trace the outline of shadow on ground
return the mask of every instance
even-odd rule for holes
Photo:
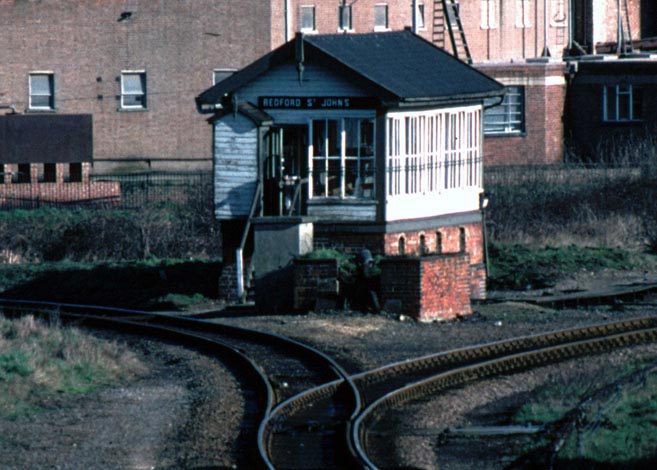
[[[187,304],[218,298],[218,278],[221,268],[221,262],[210,262],[192,261],[163,266],[144,266],[138,265],[116,266],[106,265],[88,269],[47,269],[1,292],[0,297],[18,299],[112,306],[135,309],[150,310],[168,310],[183,309]]]

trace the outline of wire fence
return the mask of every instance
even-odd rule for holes
[[[156,205],[199,206],[205,205],[212,207],[213,181],[212,172],[150,172],[140,173],[101,175],[91,175],[88,182],[62,183],[15,184],[0,186],[0,210],[25,209],[34,209],[44,207],[67,208],[100,208],[130,210]]]

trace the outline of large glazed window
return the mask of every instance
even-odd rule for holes
[[[507,86],[505,95],[503,101],[499,105],[486,109],[484,113],[484,133],[487,135],[512,134],[519,134],[525,132],[525,95],[523,86]]]
[[[343,198],[374,198],[374,169],[375,165],[374,130],[374,120],[357,118],[345,118],[343,119],[330,119],[312,120],[311,129],[312,154],[310,196],[314,198],[328,197]]]
[[[388,143],[386,176],[387,182],[387,195],[392,196],[403,196],[437,194],[450,189],[481,188],[482,183],[481,134],[481,112],[479,107],[445,111],[397,113],[387,120]]]

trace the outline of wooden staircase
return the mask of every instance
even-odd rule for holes
[[[469,64],[472,64],[472,59],[465,35],[460,17],[458,0],[435,0],[433,11],[433,23],[432,42],[447,51],[451,51],[455,57]]]

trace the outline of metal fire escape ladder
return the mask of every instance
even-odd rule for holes
[[[621,4],[621,0],[618,0],[618,48],[617,52],[620,56],[634,53],[633,46],[628,4],[627,0],[622,0],[622,7]]]
[[[435,0],[434,7],[433,39],[435,44],[446,49],[445,33],[445,29],[447,30],[452,48],[453,54],[455,57],[469,64],[472,64],[472,59],[460,17],[458,0]]]

